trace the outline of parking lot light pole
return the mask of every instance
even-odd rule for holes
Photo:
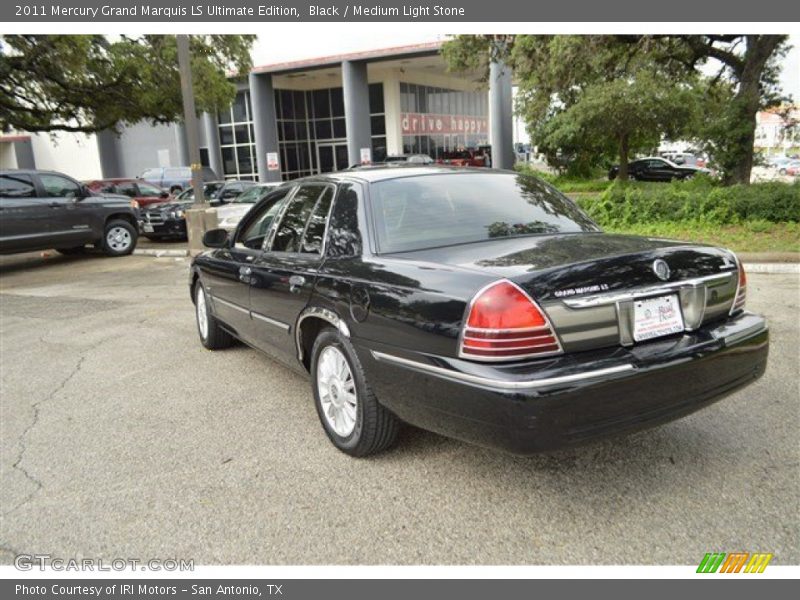
[[[204,196],[199,144],[199,129],[194,96],[191,69],[190,51],[189,44],[190,40],[188,35],[176,35],[176,41],[183,102],[184,119],[192,178],[192,185],[194,192],[194,205],[185,213],[190,254],[195,255],[202,251],[203,247],[202,241],[205,231],[216,227],[216,211],[209,209]]]

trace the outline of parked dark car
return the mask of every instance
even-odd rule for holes
[[[667,182],[677,180],[684,180],[689,179],[699,173],[709,174],[708,169],[690,165],[678,165],[664,158],[658,157],[649,157],[633,161],[628,164],[629,177],[634,180]],[[619,165],[613,165],[609,171],[608,176],[609,180],[616,179],[619,171]]]
[[[176,194],[192,186],[192,176],[190,167],[157,167],[145,169],[137,178],[145,181],[161,189],[167,190],[172,194]],[[218,175],[209,167],[202,167],[202,178],[204,182],[214,181],[219,179]]]
[[[236,337],[310,376],[316,407],[325,432],[336,447],[353,456],[367,455],[390,447],[402,422],[471,442],[524,455],[652,426],[689,414],[753,382],[764,373],[769,348],[766,320],[745,310],[746,273],[733,252],[699,244],[603,233],[573,202],[539,179],[504,171],[419,167],[352,170],[292,181],[267,196],[245,216],[232,236],[222,229],[209,231],[203,240],[210,249],[193,259],[189,282],[201,343],[208,349],[225,348]]]
[[[169,198],[169,193],[146,182],[138,180],[122,178],[111,178],[113,179],[93,180],[85,182],[88,188],[93,192],[104,194],[116,194],[126,196],[136,201],[141,209],[166,202]]]
[[[137,240],[137,222],[138,210],[136,202],[125,196],[92,193],[87,186],[61,173],[36,170],[1,170],[0,175],[0,253],[7,254],[54,248],[65,255],[82,252],[87,244],[93,244],[112,256],[129,255],[135,248]]]
[[[173,201],[158,205],[152,208],[141,212],[140,229],[145,237],[152,240],[170,238],[185,239],[187,235],[185,212],[195,201],[194,189],[190,188],[177,195]],[[229,180],[204,183],[204,194],[211,207],[216,207],[232,201],[244,191],[256,184],[250,181]]]

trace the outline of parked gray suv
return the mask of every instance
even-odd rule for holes
[[[61,173],[35,170],[0,170],[0,254],[9,254],[53,248],[66,255],[82,252],[87,244],[93,244],[112,256],[120,256],[132,253],[136,245],[138,234],[137,224],[138,210],[136,203],[126,196],[93,193],[84,185]]]
[[[192,175],[190,167],[157,167],[145,169],[137,178],[147,182],[173,194],[176,194],[192,186]],[[215,172],[209,167],[203,166],[201,172],[202,180],[205,182],[215,181],[219,179]]]

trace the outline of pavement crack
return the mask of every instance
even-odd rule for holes
[[[34,485],[34,489],[13,507],[3,513],[3,518],[14,512],[31,500],[43,487],[43,483],[26,469],[22,463],[26,453],[27,449],[26,439],[39,422],[40,412],[40,407],[44,404],[52,400],[58,393],[62,391],[81,369],[86,357],[82,355],[80,355],[76,364],[67,376],[44,398],[32,404],[33,414],[33,418],[26,428],[21,433],[18,440],[19,452],[15,461],[12,465],[12,469],[20,472],[28,480]]]

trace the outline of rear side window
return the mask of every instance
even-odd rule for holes
[[[321,254],[323,242],[331,204],[334,196],[334,187],[327,187],[317,202],[309,219],[301,247],[301,253]]]
[[[27,175],[8,174],[0,175],[0,198],[31,198],[36,196],[36,192],[31,177]]]
[[[360,256],[362,252],[362,240],[359,228],[358,215],[359,194],[356,185],[347,183],[341,186],[330,216],[328,242],[325,255],[333,257],[347,257]]]
[[[306,223],[321,195],[329,187],[323,184],[311,184],[300,187],[288,206],[278,227],[271,249],[276,252],[298,252]]]
[[[63,197],[68,198],[80,196],[80,188],[75,182],[63,176],[51,174],[41,174],[40,179],[43,187],[48,197]]]

